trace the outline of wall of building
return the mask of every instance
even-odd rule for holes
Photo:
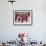
[[[0,41],[3,40],[15,40],[17,36],[17,35],[19,32],[23,32],[27,33],[31,35],[31,37],[30,35],[31,39],[39,41],[44,40],[42,41],[46,40],[46,1],[44,0],[16,0],[16,1],[13,5],[9,2],[7,1],[9,0],[0,0]],[[17,26],[13,25],[13,10],[33,10],[33,22],[32,26]]]

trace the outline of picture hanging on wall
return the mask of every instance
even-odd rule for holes
[[[16,25],[32,25],[32,10],[13,10],[13,24]]]

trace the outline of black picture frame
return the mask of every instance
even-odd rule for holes
[[[13,10],[13,25],[18,25],[19,26],[23,25],[23,26],[27,25],[25,26],[29,25],[29,26],[33,24],[33,11],[31,10]],[[25,24],[21,23],[16,23],[15,20],[16,12],[25,12],[23,13],[28,12],[30,12],[30,19],[31,17],[30,23],[23,23]]]

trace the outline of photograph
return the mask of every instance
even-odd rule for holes
[[[14,10],[13,13],[13,24],[16,25],[16,24],[19,25],[20,24],[21,25],[25,25],[25,24],[29,25],[27,24],[31,25],[32,23],[32,10]]]

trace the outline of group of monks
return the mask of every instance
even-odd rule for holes
[[[21,21],[23,24],[24,20],[26,23],[28,21],[28,17],[30,17],[30,12],[16,12],[15,17],[15,22],[19,21],[17,22]]]

